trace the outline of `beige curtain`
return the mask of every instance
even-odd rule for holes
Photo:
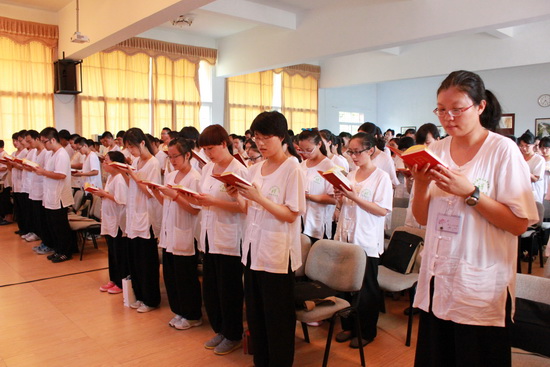
[[[243,135],[257,115],[261,112],[272,109],[273,93],[273,70],[259,72],[228,78],[226,80],[225,127],[232,133]]]
[[[301,64],[277,70],[282,72],[282,112],[287,119],[289,128],[298,131],[302,128],[314,128],[318,126],[318,83],[320,75],[320,66]]]
[[[140,127],[144,132],[158,135],[164,126],[176,129],[190,125],[198,128],[200,124],[200,97],[198,79],[198,69],[201,59],[214,65],[217,55],[217,50],[176,44],[140,38],[132,38],[84,60],[83,65],[83,93],[78,97],[77,124],[77,131],[81,131],[85,137],[108,130],[114,133],[133,127]]]
[[[57,26],[28,22],[0,17],[0,138],[4,140],[6,150],[10,152],[14,149],[11,142],[11,135],[15,132],[25,129],[33,129],[40,131],[45,127],[54,125],[53,92],[53,64],[58,35]]]

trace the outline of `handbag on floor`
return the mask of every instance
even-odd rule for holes
[[[132,287],[132,281],[130,277],[130,276],[127,277],[122,279],[123,298],[123,302],[125,307],[130,307],[131,304],[136,302],[136,298]]]

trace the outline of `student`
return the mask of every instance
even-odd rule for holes
[[[172,138],[170,136],[171,129],[167,127],[164,127],[161,132],[161,136],[160,139],[162,143],[160,147],[159,146],[159,150],[164,151],[168,148],[168,145]]]
[[[126,209],[126,234],[129,239],[129,253],[130,273],[132,281],[132,285],[137,301],[129,306],[141,313],[152,311],[160,305],[159,266],[159,261],[156,238],[160,231],[162,216],[162,208],[143,181],[148,181],[160,184],[161,180],[158,160],[152,154],[150,143],[141,129],[137,128],[130,128],[124,135],[124,144],[134,158],[133,166],[135,170],[129,169],[121,169],[127,176],[129,185]]]
[[[71,161],[71,173],[80,172],[82,169],[85,158],[84,154],[80,153],[79,147],[77,146],[76,141],[81,138],[79,134],[74,134],[69,137],[69,142],[71,149],[72,155],[70,155]],[[81,176],[75,176],[73,173],[71,176],[71,186],[74,193],[82,188],[84,181]]]
[[[57,130],[52,127],[47,127],[40,132],[40,138],[45,148],[51,152],[51,156],[47,161],[44,167],[35,168],[35,173],[44,177],[43,205],[45,214],[44,215],[45,220],[43,230],[43,248],[36,251],[39,254],[45,254],[49,252],[55,252],[46,258],[54,263],[60,263],[71,259],[73,252],[76,248],[75,238],[70,228],[68,218],[68,207],[74,203],[70,182],[70,159],[68,154],[59,142],[59,138]]]
[[[344,156],[343,158],[341,147],[341,139],[333,134],[329,130],[325,129],[320,131],[321,136],[327,152],[327,157],[337,166],[342,168],[347,173],[351,170],[348,162]]]
[[[165,186],[152,189],[156,198],[163,206],[163,212],[159,243],[162,249],[163,267],[163,275],[170,307],[175,316],[167,324],[180,330],[202,325],[201,298],[201,292],[197,269],[198,255],[195,249],[194,240],[195,231],[198,221],[199,208],[191,204],[185,195],[180,195],[177,190]],[[179,185],[197,192],[200,174],[190,166],[191,152],[194,145],[193,141],[182,139],[174,139],[168,143],[168,157],[175,169],[166,176],[165,185]]]
[[[101,166],[100,161],[97,155],[90,148],[94,141],[83,138],[78,138],[75,142],[79,152],[85,157],[82,167],[82,171],[72,173],[73,176],[83,178],[83,185],[87,183],[97,188],[103,188],[101,176]]]
[[[351,339],[350,348],[359,348],[360,344],[365,345],[373,341],[377,334],[377,325],[379,309],[381,302],[381,292],[377,279],[380,256],[384,251],[384,226],[385,216],[391,211],[393,194],[391,181],[389,175],[381,169],[376,167],[371,158],[374,154],[376,141],[372,134],[358,133],[350,140],[348,153],[353,158],[354,164],[359,168],[349,173],[348,178],[352,184],[352,191],[335,189],[335,194],[341,206],[341,211],[335,236],[336,240],[357,244],[362,247],[367,256],[367,261],[363,284],[359,294],[359,306],[362,340],[358,339],[356,330],[352,330],[354,323],[352,319],[342,319],[343,332],[337,334],[336,341],[341,343]]]
[[[19,229],[15,232],[22,237],[27,235],[29,233],[28,222],[29,213],[26,209],[25,205],[26,201],[25,200],[26,198],[22,188],[22,168],[20,164],[13,162],[12,165],[12,175],[13,195],[15,215]],[[13,134],[13,144],[16,148],[16,152],[13,153],[13,157],[16,158],[22,159],[26,158],[28,151],[24,137],[26,130],[21,130],[20,132]]]
[[[199,248],[204,253],[203,264],[203,295],[205,307],[212,327],[216,335],[205,343],[205,348],[214,350],[216,354],[222,355],[230,353],[241,346],[243,327],[242,323],[243,295],[241,253],[241,245],[243,218],[242,211],[235,199],[228,194],[224,184],[213,178],[211,174],[220,174],[226,172],[232,172],[242,177],[247,176],[247,170],[232,154],[228,134],[221,125],[212,125],[204,129],[198,140],[206,155],[211,161],[203,167],[199,190],[200,196],[196,197],[197,203],[202,206],[201,230],[199,240]]]
[[[235,136],[232,143],[233,147],[233,153],[234,155],[239,154],[244,161],[248,157],[244,148],[245,144],[245,137],[243,136],[239,136],[235,135]]]
[[[106,239],[108,251],[109,277],[109,282],[101,286],[98,290],[112,294],[117,294],[122,292],[122,279],[127,277],[130,273],[128,258],[128,238],[124,235],[126,224],[126,209],[128,189],[128,185],[120,171],[109,164],[113,162],[125,163],[125,156],[118,150],[111,150],[106,153],[103,164],[103,170],[109,174],[104,190],[100,188],[94,195],[100,197],[102,206],[101,211],[102,216],[101,225],[101,233]]]
[[[239,185],[237,198],[240,205],[247,210],[245,231],[242,249],[242,261],[245,266],[245,296],[247,317],[252,343],[254,347],[254,363],[256,367],[271,366],[285,367],[293,364],[296,320],[294,297],[294,271],[301,266],[300,222],[298,217],[305,212],[305,184],[299,163],[286,155],[282,145],[288,134],[287,119],[277,111],[261,112],[254,120],[251,126],[257,144],[265,160],[249,168],[248,181],[252,182],[253,186]]]
[[[431,144],[430,148],[448,167],[438,166],[432,169],[414,166],[411,170],[415,180],[412,210],[418,222],[426,227],[425,241],[414,307],[421,308],[415,366],[511,366],[511,352],[508,326],[515,296],[515,279],[518,244],[517,236],[524,232],[529,224],[536,223],[538,216],[529,181],[529,170],[516,145],[509,138],[490,132],[500,121],[501,109],[495,96],[484,87],[484,83],[477,74],[467,71],[454,71],[444,79],[437,92],[437,106],[434,112],[450,137]]]
[[[304,130],[298,136],[300,149],[299,153],[306,159],[301,163],[301,167],[304,173],[306,188],[306,211],[303,216],[303,233],[310,237],[313,243],[320,239],[327,238],[332,240],[332,218],[336,203],[333,186],[318,173],[318,171],[326,171],[334,167],[334,163],[326,156],[327,150],[320,134],[316,129],[312,130]]]
[[[31,190],[33,174],[31,168],[24,164],[20,164],[19,167],[21,170],[21,201],[22,209],[24,212],[26,226],[28,233],[20,237],[29,242],[41,240],[35,232],[37,230],[35,220],[32,214],[32,202],[29,197],[30,190]],[[28,130],[21,136],[24,144],[28,151],[25,159],[32,162],[36,161],[37,150],[35,146],[33,137],[39,138],[38,132],[34,130]]]
[[[254,141],[250,140],[248,140],[246,146],[247,147],[246,152],[247,156],[246,161],[248,162],[248,166],[251,166],[262,161],[263,157]]]
[[[548,200],[548,185],[550,185],[550,137],[543,137],[539,143],[539,150],[541,155],[545,161],[545,168],[543,182],[544,193],[545,195],[544,200]]]
[[[518,145],[523,156],[530,170],[530,179],[533,192],[536,201],[542,203],[544,198],[544,185],[545,159],[541,156],[535,153],[534,149],[535,145],[535,137],[528,129],[518,140]]]
[[[2,186],[0,192],[0,225],[7,225],[13,223],[13,205],[10,198],[11,194],[11,176],[10,167],[6,164],[0,163],[0,183]],[[0,140],[0,158],[2,158],[7,154],[4,149],[4,140]]]

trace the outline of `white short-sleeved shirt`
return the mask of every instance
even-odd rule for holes
[[[264,271],[272,273],[287,274],[289,270],[289,259],[291,263],[291,270],[294,271],[302,265],[299,217],[292,223],[281,221],[255,202],[249,201],[242,252],[242,262],[246,265],[249,252],[251,259],[250,269],[258,271]],[[261,170],[266,161],[255,164],[249,168],[248,180],[258,185],[263,196],[278,204],[287,206],[291,211],[300,214],[305,213],[305,188],[304,177],[298,162],[291,158],[287,158],[274,172],[268,175],[262,175]]]
[[[108,235],[112,237],[117,237],[119,228],[125,233],[126,221],[126,209],[128,190],[128,185],[121,173],[115,175],[110,175],[106,182],[105,191],[113,195],[114,197],[114,201],[107,198],[102,198],[102,209],[101,232],[102,235]]]
[[[94,186],[99,188],[103,188],[101,176],[101,164],[98,157],[94,152],[90,152],[87,156],[86,154],[83,164],[82,172],[85,173],[90,172],[95,170],[99,172],[93,176],[83,176],[83,184],[88,183]]]
[[[345,172],[349,172],[350,171],[350,167],[348,161],[342,156],[335,154],[334,154],[331,159],[334,164],[335,165],[339,167],[344,168]]]
[[[66,150],[60,147],[57,151],[53,152],[51,156],[47,161],[45,166],[45,170],[65,175],[65,179],[56,180],[48,177],[44,177],[43,206],[47,209],[54,210],[67,207],[74,203],[71,187],[71,176],[70,159]]]
[[[12,169],[12,182],[13,192],[16,193],[21,193],[22,191],[22,170],[21,170],[14,167]],[[18,152],[14,152],[13,156],[22,159],[26,158],[28,153],[28,151],[26,148]]]
[[[244,219],[244,215],[239,213],[232,213],[215,206],[209,207],[202,207],[199,246],[200,251],[205,252],[205,247],[206,235],[208,235],[209,253],[214,254],[220,254],[232,256],[241,256],[241,243]],[[218,199],[233,202],[236,200],[228,195],[224,184],[218,180],[211,177],[214,166],[214,162],[209,162],[203,167],[199,187],[199,192],[211,195]],[[225,170],[227,172],[233,172],[246,179],[248,173],[247,169],[234,158]]]
[[[163,205],[163,216],[159,240],[159,247],[166,249],[167,252],[180,256],[191,256],[195,254],[194,238],[196,232],[196,228],[199,223],[199,216],[191,214],[179,206],[177,202],[165,197]],[[179,182],[175,182],[178,171],[170,172],[165,178],[165,184],[180,185],[198,192],[201,175],[192,168]],[[201,207],[191,205],[197,209]]]
[[[462,198],[443,192],[432,182],[429,187],[430,199],[424,250],[414,305],[428,312],[430,307],[430,279],[434,276],[434,288],[432,311],[438,318],[463,324],[501,327],[505,325],[505,307],[508,291],[513,302],[515,298],[515,280],[517,253],[517,236],[491,225],[475,208],[467,206]],[[485,141],[472,160],[461,166],[457,166],[450,155],[451,137],[432,143],[429,148],[451,169],[462,173],[487,196],[507,206],[518,218],[528,218],[530,225],[537,221],[538,215],[530,184],[528,167],[516,145],[508,138],[489,132]],[[458,226],[458,233],[442,230],[440,224],[443,220]]]
[[[163,151],[164,150],[159,150],[155,156],[159,162],[159,164],[162,170],[164,170],[166,165],[166,160],[167,162],[168,158],[167,152]],[[166,171],[165,174],[166,176]]]
[[[72,148],[70,144],[67,144],[67,145],[63,147],[66,151],[68,154],[70,158],[72,158],[76,151]]]
[[[44,181],[44,176],[40,176],[33,172],[31,172],[31,184],[29,194],[29,199],[36,201],[43,201],[43,195],[44,189],[43,185]],[[41,167],[45,167],[48,160],[51,156],[52,152],[45,149],[41,149],[43,150],[37,154],[35,159],[35,163],[39,164]]]
[[[302,217],[304,225],[303,233],[314,238],[322,239],[325,233],[328,238],[332,238],[332,219],[335,209],[335,205],[317,203],[310,200],[306,200],[306,211]],[[311,195],[334,195],[334,187],[317,172],[320,171],[326,171],[334,167],[333,161],[326,157],[314,167],[307,167],[307,159],[300,164],[305,177],[306,192]]]
[[[136,182],[130,178],[128,193],[126,211],[126,233],[128,238],[132,239],[138,237],[146,239],[150,239],[150,229],[152,226],[155,237],[159,235],[162,218],[162,207],[154,196],[149,197],[140,190]],[[135,159],[133,164],[137,177],[141,180],[149,181],[157,183],[161,182],[160,168],[158,160],[154,156],[145,162],[144,166],[140,169],[137,168],[141,158]]]
[[[550,161],[545,161],[545,169],[543,179],[543,187],[545,191],[544,192],[544,198],[545,200],[549,200],[548,195],[548,187],[550,184]]]
[[[22,169],[21,176],[21,191],[28,194],[30,193],[31,183],[31,179],[33,174],[31,171],[23,170]],[[29,150],[27,154],[26,159],[33,162],[36,162],[36,159],[37,149],[35,148]]]
[[[82,164],[83,166],[86,156],[77,151],[71,156],[71,165],[74,164]],[[78,176],[71,176],[71,187],[77,188],[81,188],[83,185],[84,181],[84,177]],[[81,169],[78,169],[78,171],[82,171],[82,167]]]
[[[9,185],[6,185],[7,178],[9,171],[10,170],[0,171],[0,182],[2,182],[6,188]],[[0,157],[2,157],[3,158],[6,154],[7,156],[7,152],[3,151],[1,152],[0,153]],[[0,164],[0,168],[3,168],[8,167],[5,164],[1,163]]]
[[[396,187],[400,183],[396,175],[396,170],[393,159],[387,154],[381,154],[384,153],[383,151],[375,157],[372,161],[375,165],[377,167],[388,173],[392,184]],[[389,150],[390,149],[384,149]]]
[[[368,256],[378,258],[384,251],[384,226],[385,216],[378,216],[368,212],[359,207],[359,205],[353,201],[344,197],[336,231],[335,240],[356,244],[362,247]],[[351,171],[348,177],[352,184],[354,190],[362,199],[372,202],[385,209],[391,212],[393,199],[393,190],[389,175],[378,167],[364,180],[357,183],[356,176],[358,169]]]
[[[546,163],[545,159],[541,156],[535,153],[527,162],[529,169],[530,173],[540,178],[535,182],[531,182],[531,184],[534,195],[536,201],[542,203],[544,198],[544,193],[545,189],[544,184],[544,179]]]

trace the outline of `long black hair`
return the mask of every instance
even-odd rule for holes
[[[318,130],[316,129],[305,129],[307,130],[302,130],[300,134],[298,136],[298,141],[302,141],[307,140],[311,142],[315,145],[317,145],[321,142],[320,148],[320,152],[325,156],[327,156],[327,151],[325,146],[322,140],[322,138]]]
[[[149,152],[149,153],[153,155],[153,149],[149,140],[144,133],[140,128],[135,128],[135,127],[127,130],[124,135],[123,140],[124,144],[138,147],[143,141],[145,144],[145,146]]]

